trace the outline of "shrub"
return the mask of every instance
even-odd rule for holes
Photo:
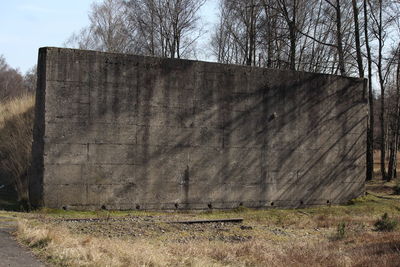
[[[394,188],[394,192],[392,192],[396,195],[400,195],[400,181],[398,182],[397,183]]]
[[[344,222],[340,222],[337,227],[336,233],[331,237],[330,236],[330,240],[334,241],[341,240],[346,237],[346,224]]]
[[[376,231],[389,232],[394,230],[397,226],[398,222],[390,219],[387,213],[384,213],[382,217],[376,221],[374,225]]]
[[[343,239],[345,237],[346,233],[346,224],[344,222],[340,222],[337,227],[337,238],[339,239]]]

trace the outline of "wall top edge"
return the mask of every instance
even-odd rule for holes
[[[116,56],[117,55],[125,57],[137,57],[153,59],[164,60],[186,63],[197,63],[208,64],[217,66],[234,67],[239,67],[244,69],[253,70],[267,70],[283,72],[291,73],[304,74],[311,74],[321,76],[333,77],[351,80],[351,81],[356,82],[363,83],[367,81],[367,78],[349,77],[338,75],[319,73],[310,72],[302,71],[297,71],[286,69],[278,69],[261,67],[241,65],[237,64],[231,64],[219,63],[210,61],[192,60],[190,59],[164,58],[152,56],[148,56],[133,54],[117,53],[111,52],[107,52],[92,50],[77,49],[73,48],[49,47],[45,46],[39,48],[39,54],[44,53],[48,54],[49,52],[64,53],[77,53],[86,52],[84,53],[103,55],[112,55]]]

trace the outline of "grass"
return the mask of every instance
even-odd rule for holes
[[[33,113],[34,101],[33,95],[26,95],[21,97],[13,99],[0,103],[0,184],[5,186],[0,191],[0,208],[14,208],[18,206],[17,199],[21,202],[27,202],[28,198],[27,179],[27,174],[31,157],[32,132],[34,112]]]
[[[382,217],[376,221],[374,225],[376,231],[380,231],[389,232],[394,231],[398,224],[398,221],[396,220],[392,220],[387,213],[384,213]]]
[[[33,213],[19,215],[18,239],[30,247],[39,256],[52,265],[65,266],[267,266],[397,266],[400,261],[400,233],[398,229],[388,232],[375,231],[374,223],[381,218],[383,213],[388,213],[391,221],[400,221],[400,201],[396,199],[387,199],[374,196],[374,191],[366,196],[356,199],[347,205],[317,207],[305,209],[281,209],[255,210],[244,208],[238,210],[203,212],[172,212],[168,213],[139,211],[110,212],[112,211],[86,212],[55,210],[46,209]],[[244,219],[243,224],[218,223],[199,225],[182,225],[167,222],[188,219],[211,219],[240,217]],[[98,220],[79,221],[86,218]]]
[[[397,182],[394,187],[393,192],[394,195],[400,195],[400,182]]]

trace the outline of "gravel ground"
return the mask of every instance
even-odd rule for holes
[[[280,239],[278,240],[314,235],[312,236],[327,234],[325,230],[318,229],[299,231],[299,229],[286,229],[274,226],[262,225],[245,221],[241,223],[218,222],[186,224],[175,222],[186,220],[196,220],[192,217],[176,215],[170,215],[168,216],[132,216],[105,218],[69,219],[48,219],[50,218],[41,219],[43,222],[62,226],[68,228],[72,233],[92,235],[94,236],[134,240],[136,239],[147,238],[172,242],[184,243],[190,241],[205,241],[242,242],[251,240],[255,238],[261,237],[269,239]]]

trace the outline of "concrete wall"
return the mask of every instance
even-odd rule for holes
[[[363,97],[363,80],[335,76],[182,60],[178,60],[55,48],[42,48],[39,52],[39,76],[33,149],[34,165],[31,181],[31,200],[34,205],[53,208],[92,209],[191,209],[230,208],[242,205],[250,207],[293,207],[332,203],[342,203],[363,193],[365,173],[366,103]]]

